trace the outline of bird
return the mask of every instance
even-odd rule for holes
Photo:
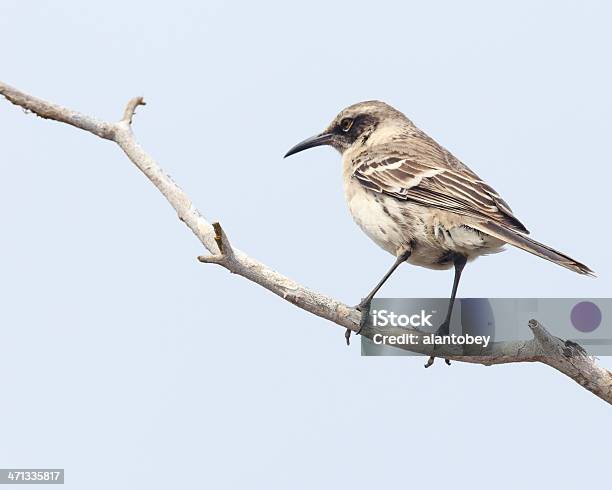
[[[527,229],[513,213],[509,206],[496,191],[467,166],[418,127],[400,111],[384,102],[372,100],[357,103],[342,110],[324,131],[295,145],[285,154],[285,158],[307,149],[324,145],[333,147],[341,154],[344,195],[354,221],[371,240],[395,257],[394,263],[372,290],[356,307],[361,313],[360,331],[369,317],[371,300],[400,264],[407,263],[435,270],[454,269],[454,278],[446,317],[435,333],[440,336],[448,335],[451,316],[460,279],[466,264],[481,256],[500,252],[507,243],[580,274],[595,276],[590,268],[565,254],[531,238]],[[435,359],[432,355],[424,367],[429,367]],[[350,332],[347,328],[346,339],[349,343]]]

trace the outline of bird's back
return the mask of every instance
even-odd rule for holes
[[[366,143],[357,151],[345,155],[345,179],[350,178],[356,180],[363,186],[374,192],[386,195],[402,201],[423,205],[469,217],[493,220],[523,234],[529,232],[514,215],[509,206],[493,188],[487,184],[475,173],[447,150],[436,142],[422,131],[411,124],[399,131],[394,132],[383,139],[377,138],[370,144]]]

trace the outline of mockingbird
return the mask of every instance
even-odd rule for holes
[[[361,327],[368,320],[371,299],[402,262],[439,270],[454,267],[455,274],[446,318],[438,330],[437,335],[448,335],[453,306],[461,274],[466,263],[481,255],[499,252],[505,244],[510,244],[581,274],[594,275],[587,266],[527,236],[528,231],[497,192],[460,161],[416,126],[402,113],[381,101],[368,101],[355,104],[341,111],[323,132],[296,145],[286,153],[286,157],[315,146],[330,145],[342,154],[344,193],[353,219],[374,242],[397,258],[395,262],[379,282],[357,307],[362,312]],[[425,367],[434,363],[432,356]],[[351,333],[347,330],[347,343]]]

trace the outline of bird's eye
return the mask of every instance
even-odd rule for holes
[[[341,126],[342,131],[347,132],[350,130],[353,124],[353,119],[351,118],[343,118],[340,123],[340,128]]]

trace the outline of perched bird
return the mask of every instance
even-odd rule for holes
[[[371,299],[399,265],[404,262],[433,269],[448,269],[454,267],[455,274],[447,315],[436,334],[447,336],[454,302],[461,274],[466,263],[482,255],[498,252],[508,243],[580,274],[594,275],[588,267],[566,255],[527,236],[529,232],[498,193],[465,165],[416,126],[403,113],[380,101],[366,101],[351,106],[341,111],[323,132],[292,147],[285,157],[316,146],[330,145],[342,154],[344,194],[353,219],[374,242],[396,257],[394,264],[381,280],[357,307],[362,313],[362,327],[368,319]],[[426,367],[434,363],[431,357]]]

